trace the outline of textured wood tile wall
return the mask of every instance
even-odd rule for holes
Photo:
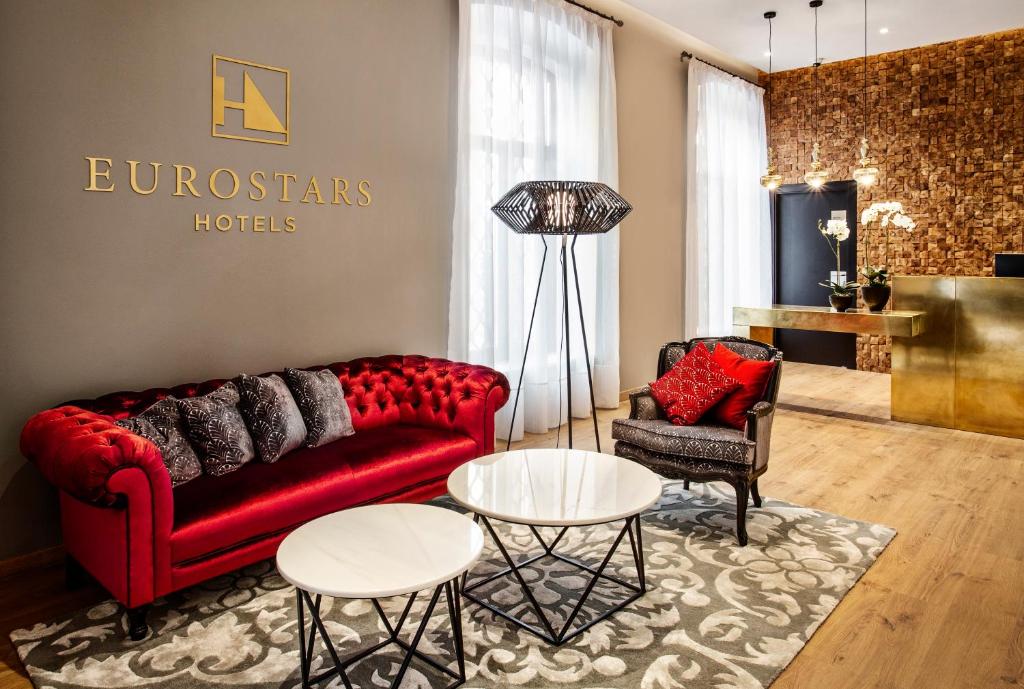
[[[927,275],[991,275],[996,251],[1024,251],[1024,29],[1020,29],[868,57],[868,135],[880,172],[880,184],[858,196],[860,211],[875,201],[901,201],[918,224],[914,233],[873,229],[859,231],[858,256],[874,264],[888,264],[894,274]],[[851,179],[863,124],[861,59],[822,65],[819,69],[819,133],[823,159],[833,179]],[[800,182],[809,165],[814,133],[813,68],[776,73],[770,136],[785,183]],[[858,367],[866,370],[889,371],[890,357],[888,338],[859,336]]]

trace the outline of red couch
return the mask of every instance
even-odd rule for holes
[[[94,400],[73,402],[35,415],[21,432],[21,450],[59,490],[64,544],[69,555],[128,608],[129,631],[135,639],[146,635],[145,610],[155,598],[274,555],[285,534],[308,520],[346,507],[375,502],[424,501],[444,493],[447,475],[462,463],[494,451],[494,414],[509,398],[507,378],[490,368],[418,356],[384,356],[328,365],[338,375],[351,410],[355,434],[324,446],[298,450],[269,465],[254,460],[226,476],[201,476],[174,489],[156,445],[116,425],[113,421],[137,414],[169,394],[180,398],[205,394],[220,386],[225,380],[106,395]]]

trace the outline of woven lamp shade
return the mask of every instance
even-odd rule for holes
[[[577,235],[606,233],[622,221],[632,211],[632,206],[604,183],[572,181],[532,181],[518,184],[503,196],[491,209],[513,232],[524,234]]]

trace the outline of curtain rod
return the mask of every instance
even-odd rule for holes
[[[684,61],[688,59],[695,59],[718,70],[742,80],[753,85],[763,88],[760,84],[747,78],[725,69],[715,64],[696,56],[689,52],[683,51],[680,56],[680,62]]]
[[[620,27],[624,26],[624,22],[611,15],[606,14],[594,9],[575,0],[565,0],[565,2],[580,8],[586,11],[608,20]]]

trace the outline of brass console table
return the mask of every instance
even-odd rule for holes
[[[735,307],[733,311],[733,323],[736,328],[747,328],[746,333],[741,330],[734,332],[772,345],[774,337],[774,329],[778,328],[830,332],[876,334],[897,337],[915,337],[925,332],[925,311],[892,311],[872,312],[865,309],[851,309],[845,312],[838,312],[826,307],[786,305],[774,305],[770,307]]]
[[[884,335],[892,337],[891,418],[900,421],[1014,437],[1024,438],[1024,278],[1000,278],[937,276],[896,276],[893,280],[893,310],[874,313],[862,309],[838,313],[826,307],[780,305],[762,308],[735,307],[733,313],[734,333],[771,344],[776,328]]]

